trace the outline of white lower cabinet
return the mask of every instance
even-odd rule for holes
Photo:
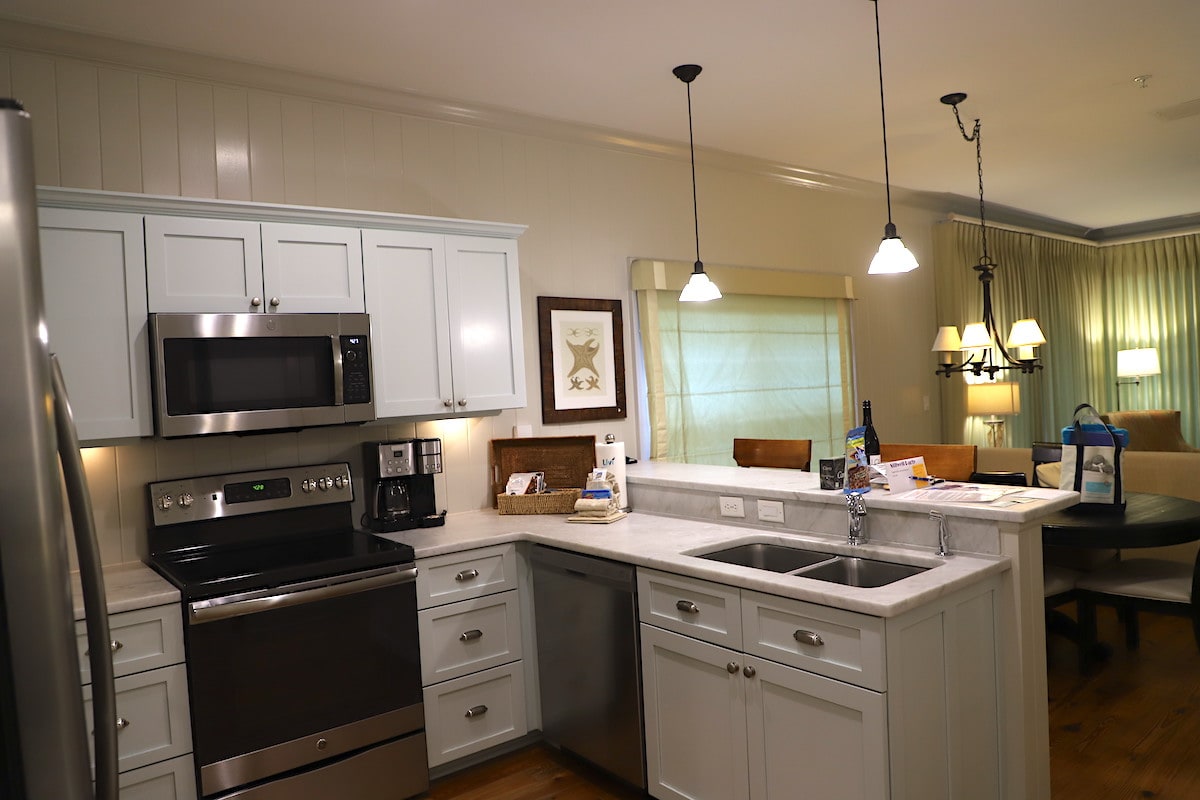
[[[649,794],[665,800],[984,800],[1003,796],[1000,776],[1002,708],[998,671],[997,581],[993,578],[888,619],[649,570],[638,570]]]
[[[180,611],[178,605],[164,605],[109,615],[109,622],[116,695],[118,768],[121,800],[193,800],[197,797],[194,772],[187,683]],[[85,621],[75,623],[88,731],[94,728],[91,677],[87,666]]]
[[[429,766],[435,767],[524,735],[528,729],[526,708],[520,599],[514,545],[507,544],[418,559],[418,619]]]

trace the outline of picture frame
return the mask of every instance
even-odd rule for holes
[[[626,418],[626,413],[622,304],[620,300],[550,297],[537,297],[543,423],[565,423]]]

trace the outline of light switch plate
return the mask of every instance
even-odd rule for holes
[[[720,514],[724,517],[735,517],[742,518],[745,516],[743,498],[739,497],[719,496],[719,502]]]
[[[784,507],[782,501],[775,501],[759,499],[757,502],[757,514],[759,521],[765,522],[784,523]]]

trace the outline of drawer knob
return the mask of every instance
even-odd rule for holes
[[[123,730],[131,724],[127,719],[119,716],[116,718],[115,725],[116,729],[119,731]]]
[[[459,640],[463,642],[468,642],[481,638],[483,634],[479,629],[471,629],[460,634]]]
[[[729,674],[737,674],[740,668],[736,662],[731,661],[727,664],[726,669]]]
[[[111,653],[115,653],[123,648],[123,643],[118,640],[112,640],[109,645]],[[90,650],[85,650],[83,655],[86,657],[90,655]]]
[[[756,668],[751,665],[746,665],[743,670],[743,674],[748,678],[754,678],[756,674]]]
[[[795,631],[793,635],[794,639],[801,643],[819,647],[825,645],[819,634],[811,631],[801,629]]]
[[[487,713],[488,707],[482,704],[471,707],[465,713],[465,718],[473,718],[481,716]]]
[[[472,580],[479,575],[479,571],[473,568],[472,569],[464,570],[457,573],[455,577],[455,581],[462,582]]]
[[[680,611],[691,614],[700,614],[700,609],[693,601],[680,599],[676,603],[676,608]]]

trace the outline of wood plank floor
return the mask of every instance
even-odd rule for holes
[[[1142,614],[1140,650],[1130,653],[1124,650],[1122,631],[1112,610],[1099,609],[1100,639],[1114,645],[1111,659],[1085,676],[1079,675],[1073,645],[1057,636],[1050,637],[1048,667],[1052,800],[1195,800],[1200,797],[1200,656],[1187,619]],[[431,800],[631,800],[646,797],[543,745],[535,745],[436,781],[427,796]]]

